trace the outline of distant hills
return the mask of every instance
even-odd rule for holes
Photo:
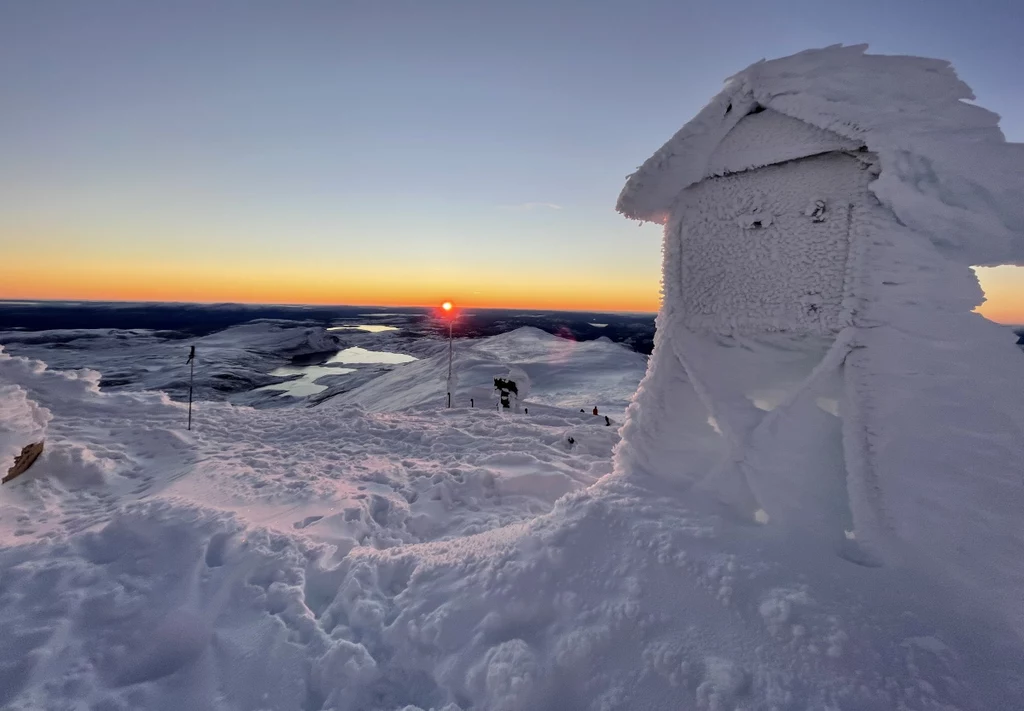
[[[202,337],[229,327],[257,320],[300,322],[311,325],[380,324],[393,326],[412,336],[447,336],[447,324],[434,317],[432,309],[421,307],[301,306],[226,304],[91,302],[54,302],[0,301],[0,331],[30,331],[96,329],[143,329],[162,332],[163,337]],[[605,337],[612,341],[625,344],[641,353],[650,354],[653,348],[654,314],[547,311],[516,309],[468,309],[459,313],[455,326],[455,335],[461,337],[485,337],[511,331],[524,326],[534,326],[550,333],[583,341]]]

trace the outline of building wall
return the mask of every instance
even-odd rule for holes
[[[851,227],[872,197],[866,189],[873,176],[862,160],[844,153],[834,152],[705,180],[685,190],[675,210],[677,232],[668,238],[677,242],[667,250],[677,263],[666,262],[665,297],[685,325],[694,330],[721,333],[797,332],[823,335],[837,332],[842,325]],[[815,207],[823,202],[825,211],[815,216]]]

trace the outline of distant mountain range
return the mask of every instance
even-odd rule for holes
[[[223,329],[255,320],[289,321],[327,326],[369,322],[397,327],[411,336],[447,336],[447,325],[433,316],[433,310],[421,307],[301,306],[227,304],[0,301],[0,331],[30,331],[82,329],[143,329],[159,331],[164,338],[205,336]],[[454,332],[460,337],[485,337],[514,330],[523,326],[533,326],[554,334],[579,340],[592,340],[602,337],[626,345],[643,354],[650,354],[653,348],[654,314],[553,311],[533,311],[521,309],[472,309],[459,313]],[[1024,325],[1013,327],[1020,346],[1024,347],[1024,329]]]
[[[164,338],[205,336],[229,327],[257,320],[289,321],[328,327],[349,324],[389,325],[401,329],[411,336],[447,336],[447,324],[435,317],[432,309],[420,307],[312,306],[161,303],[0,301],[0,331],[28,331],[90,329],[143,329],[162,332]],[[592,312],[534,311],[521,309],[468,309],[459,313],[455,325],[455,336],[482,337],[507,332],[523,326],[533,326],[554,334],[581,340],[592,340],[603,337],[629,346],[640,353],[650,354],[653,348],[654,314],[619,314]]]

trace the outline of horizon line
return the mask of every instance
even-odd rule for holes
[[[251,302],[215,301],[167,301],[159,300],[77,299],[0,298],[0,305],[9,304],[93,304],[97,305],[116,304],[208,306],[273,307],[298,308],[332,308],[347,307],[379,309],[411,308],[428,310],[438,308],[441,304],[372,304],[350,303]],[[658,311],[615,310],[593,309],[544,308],[521,306],[471,306],[458,306],[463,311],[470,309],[478,311],[527,311],[542,312],[656,316]]]

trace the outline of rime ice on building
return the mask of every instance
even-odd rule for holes
[[[1005,142],[996,115],[964,100],[974,98],[946,61],[871,55],[861,46],[826,48],[754,65],[731,78],[725,90],[628,179],[617,207],[627,217],[664,224],[663,302],[651,365],[628,415],[616,466],[710,489],[750,518],[801,527],[861,561],[892,562],[925,550],[944,550],[968,578],[975,563],[957,553],[959,540],[983,541],[1011,561],[1024,551],[1024,485],[1019,474],[1024,458],[1024,361],[1009,332],[970,312],[984,299],[970,266],[1024,262],[1024,146]],[[1013,562],[995,596],[1022,589],[1020,566]]]

